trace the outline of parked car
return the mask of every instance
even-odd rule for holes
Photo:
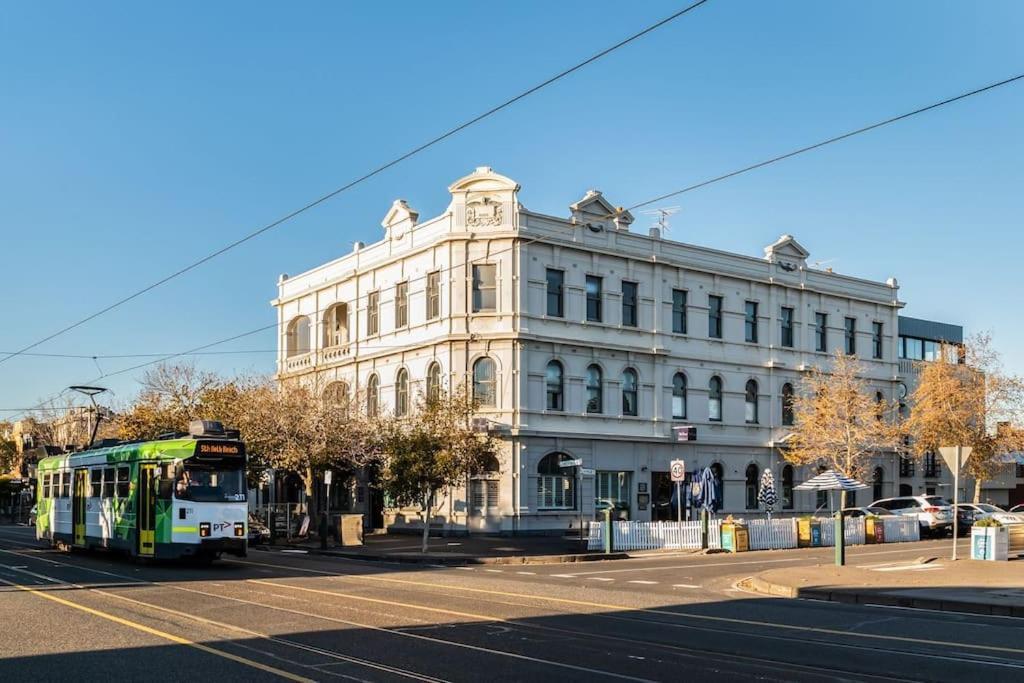
[[[1009,512],[1016,513],[1024,513],[1024,504],[1019,504],[1013,506],[1009,508]]]
[[[956,507],[958,512],[958,522],[962,525],[965,521],[965,517],[969,517],[968,527],[976,521],[987,518],[993,518],[1003,524],[1007,524],[1024,523],[1024,513],[1008,512],[994,505],[985,503],[958,503]]]
[[[845,516],[855,518],[869,516],[894,516],[894,514],[887,509],[879,507],[867,506],[861,507],[852,507],[844,508],[843,512]]]
[[[250,513],[248,517],[248,540],[249,544],[257,544],[269,542],[271,539],[271,534],[270,530],[257,515]]]
[[[935,535],[945,535],[951,532],[953,519],[952,507],[942,497],[933,495],[906,496],[884,499],[872,503],[871,507],[879,507],[898,515],[917,517],[920,523],[922,536]]]

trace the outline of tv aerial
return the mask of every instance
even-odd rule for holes
[[[673,215],[681,211],[681,206],[672,206],[668,207],[664,207],[647,210],[640,212],[645,215],[657,216],[657,218],[650,227],[659,229],[662,235],[667,235],[670,229],[669,218]]]

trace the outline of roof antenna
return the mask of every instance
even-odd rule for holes
[[[89,443],[86,448],[87,450],[92,448],[102,417],[95,400],[95,395],[106,392],[107,388],[79,385],[69,387],[69,389],[83,394],[88,396],[92,404],[91,413],[97,417],[92,427]]]
[[[641,213],[647,215],[658,216],[658,219],[650,227],[657,228],[662,236],[666,236],[669,232],[670,228],[668,218],[681,210],[681,206],[671,206],[642,211]]]

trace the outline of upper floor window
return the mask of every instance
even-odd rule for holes
[[[396,416],[401,417],[406,416],[409,411],[409,378],[408,371],[402,367],[399,371],[396,377],[395,394],[395,412]]]
[[[875,321],[872,326],[872,355],[874,359],[883,359],[883,323]]]
[[[708,403],[709,420],[714,421],[722,421],[722,381],[718,376],[713,376],[709,382]]]
[[[794,425],[794,394],[793,385],[786,383],[782,386],[781,395],[781,417],[783,426],[790,426]]]
[[[747,301],[745,305],[745,341],[751,343],[758,343],[758,323],[757,319],[758,311],[758,302]]]
[[[408,326],[408,283],[405,282],[396,284],[395,293],[395,328],[402,328]]]
[[[473,365],[473,396],[478,405],[482,407],[496,407],[496,373],[494,360],[488,358],[480,358]]]
[[[586,413],[603,413],[602,383],[602,372],[600,367],[596,365],[591,365],[587,368],[586,383],[587,400],[586,407]]]
[[[815,313],[815,350],[819,352],[828,352],[827,331],[827,313]]]
[[[299,316],[291,321],[288,326],[286,340],[286,355],[290,357],[307,353],[310,351],[310,321],[308,317],[304,316]]]
[[[754,380],[750,380],[746,383],[745,390],[745,422],[748,424],[756,424],[759,422],[758,399],[758,383]]]
[[[438,362],[434,362],[428,367],[426,386],[427,399],[431,401],[437,401],[441,394],[441,367]]]
[[[371,374],[367,382],[366,401],[367,399],[367,415],[371,417],[377,416],[379,412],[379,379],[377,374]]]
[[[371,336],[379,333],[379,310],[380,306],[379,295],[379,291],[371,292],[367,295],[367,334]]]
[[[780,318],[780,343],[782,347],[792,348],[794,345],[794,308],[790,307],[782,307]]]
[[[602,288],[603,282],[601,277],[598,276],[586,275],[586,320],[592,322],[602,322]]]
[[[844,323],[845,354],[850,355],[856,355],[856,318],[850,317],[846,317]]]
[[[440,317],[440,271],[435,271],[427,274],[426,291],[426,320],[432,320]]]
[[[673,333],[682,334],[687,334],[687,290],[672,289],[672,329]]]
[[[338,303],[331,306],[326,312],[324,322],[324,344],[325,348],[343,346],[348,343],[348,307],[346,303]]]
[[[563,295],[564,281],[564,271],[556,269],[546,269],[547,293],[547,315],[554,317],[564,317],[564,299]]]
[[[563,368],[560,362],[553,360],[548,363],[546,370],[546,406],[548,410],[559,411],[564,410],[563,376]]]
[[[622,399],[622,414],[632,416],[638,415],[638,410],[637,373],[632,368],[628,368],[623,371],[621,379]]]
[[[638,326],[638,284],[633,282],[622,281],[622,325],[634,327]]]
[[[496,311],[496,264],[478,264],[473,266],[473,312]]]
[[[709,338],[722,338],[722,307],[723,301],[722,296],[708,295],[708,334]]]
[[[687,414],[687,395],[687,384],[686,377],[681,371],[673,376],[672,393],[672,417],[675,419],[685,419]]]
[[[322,399],[325,406],[340,408],[343,413],[347,414],[349,409],[349,388],[346,382],[342,381],[337,381],[329,384],[323,392]]]

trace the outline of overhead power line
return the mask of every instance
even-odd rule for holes
[[[0,364],[72,330],[133,300],[249,241],[281,225],[447,139],[602,58],[677,19],[709,1],[699,0],[656,22],[582,61],[515,95],[507,100],[421,144],[332,191],[212,252],[168,275],[53,333],[1,358]]]

